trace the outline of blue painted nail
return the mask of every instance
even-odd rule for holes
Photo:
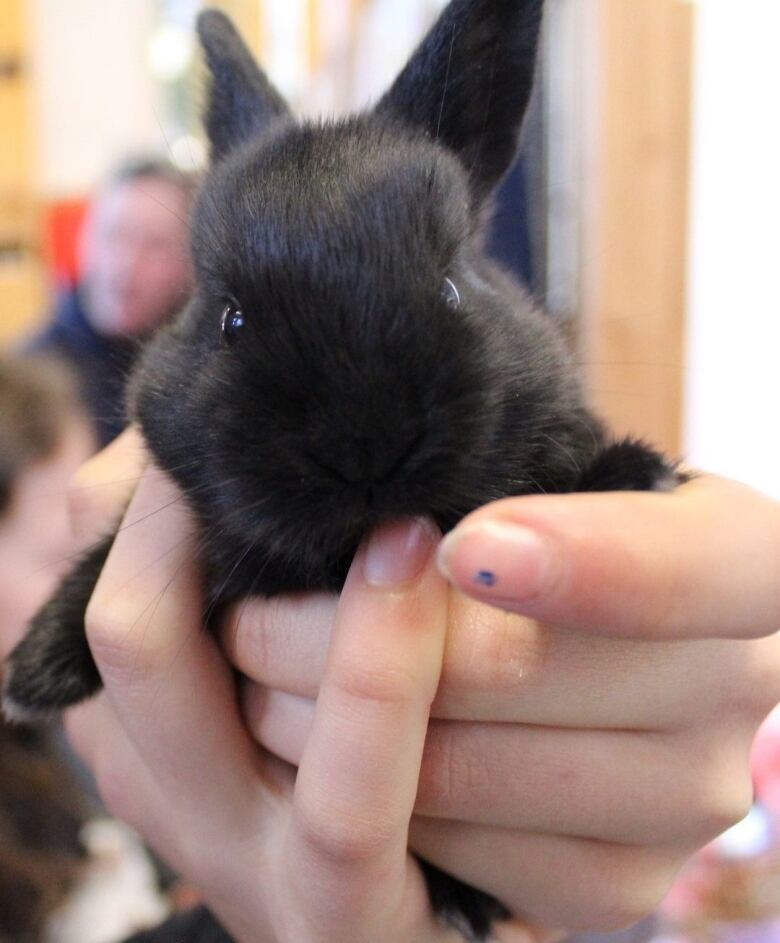
[[[474,576],[474,581],[479,584],[491,588],[495,586],[497,582],[497,577],[493,572],[486,570],[481,570]]]

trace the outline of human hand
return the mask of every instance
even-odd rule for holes
[[[88,636],[106,688],[98,698],[69,712],[66,722],[74,743],[92,768],[108,807],[137,827],[160,852],[203,890],[204,896],[238,941],[260,943],[370,940],[374,943],[443,942],[461,938],[434,920],[420,871],[406,849],[429,711],[438,683],[445,640],[447,587],[432,562],[436,536],[430,526],[397,523],[382,528],[357,555],[341,598],[310,736],[296,773],[256,748],[237,709],[232,676],[213,638],[201,630],[200,581],[192,550],[193,525],[176,489],[151,467],[133,477],[140,479],[87,614]],[[500,937],[507,941],[526,940],[507,926]]]
[[[611,648],[582,639],[567,645],[568,632],[559,636],[527,625],[452,595],[455,630],[451,631],[437,711],[451,718],[469,709],[478,722],[434,724],[425,756],[418,808],[428,793],[432,806],[442,797],[443,807],[413,821],[413,832],[442,865],[500,894],[502,885],[521,899],[529,916],[544,924],[556,919],[572,927],[618,924],[651,909],[681,857],[735,819],[746,800],[746,773],[738,742],[750,740],[751,718],[763,711],[762,702],[776,698],[776,651],[741,648],[732,672],[733,689],[718,684],[729,671],[725,642],[666,646],[611,641]],[[234,618],[234,643],[246,654],[264,637],[263,663],[271,674],[292,667],[293,687],[319,672],[330,626],[332,601],[315,598],[249,604],[240,621]],[[557,757],[554,738],[545,736],[549,748],[516,782],[501,774],[501,763],[518,766],[509,746],[523,748],[522,742],[495,741],[490,734],[509,732],[511,725],[492,726],[478,721],[498,712],[498,720],[513,719],[499,708],[516,697],[532,711],[527,735],[551,733],[563,719],[573,680],[582,672],[591,692],[587,708],[597,729],[581,731],[584,739],[601,734],[601,755],[610,774],[602,783],[578,750],[559,770],[561,782],[544,804]],[[499,772],[491,791],[509,786],[493,807],[500,820],[518,792],[528,805],[531,829],[475,825],[473,807],[489,806],[493,800],[485,779]],[[260,735],[272,741],[281,727],[300,733],[306,723],[282,721],[293,700],[268,692]],[[747,729],[722,742],[717,735],[723,719],[717,707],[729,696],[743,697]],[[634,714],[622,737],[607,738],[600,728],[599,701],[592,687],[603,681],[601,716],[627,706]],[[590,833],[575,838],[561,833],[575,817],[587,818],[589,805],[595,812]],[[628,833],[628,840],[592,841],[605,821]],[[640,727],[642,711],[658,716],[658,728],[675,727],[656,739]],[[106,786],[121,808],[128,791],[108,772]],[[636,754],[614,749],[635,729]],[[266,632],[247,631],[255,605]],[[745,491],[742,500],[759,509],[766,500]],[[721,783],[719,773],[734,755],[740,760]],[[156,833],[160,845],[169,819],[162,813]],[[579,776],[586,789],[566,788],[566,778]],[[519,926],[502,928],[505,939],[519,938]],[[305,631],[290,632],[292,617],[307,624]],[[643,651],[648,662],[637,678],[633,676]],[[96,739],[88,733],[90,724],[80,724],[85,744]],[[538,772],[544,778],[535,791],[528,783]],[[548,687],[551,678],[563,671],[562,683]],[[251,717],[255,696],[250,688],[247,697]],[[118,745],[109,725],[104,739]],[[670,795],[670,775],[680,788]],[[694,745],[698,753],[688,761],[686,752]],[[117,478],[133,477],[117,466]],[[765,505],[758,517],[770,523]],[[710,723],[717,724],[710,737],[704,736]],[[526,672],[522,684],[517,681],[520,667]],[[556,827],[540,828],[546,817]],[[505,874],[522,857],[515,874]],[[744,506],[734,508],[737,516],[747,513]],[[312,643],[296,649],[295,640]],[[544,866],[536,881],[534,867]],[[646,768],[635,768],[640,756]]]
[[[780,626],[780,505],[734,482],[702,477],[667,495],[629,493],[512,498],[476,511],[444,541],[440,555],[444,568],[462,591],[536,619],[508,615],[453,592],[443,674],[426,745],[411,837],[413,847],[429,860],[496,895],[535,924],[593,928],[628,924],[654,909],[686,857],[746,813],[752,794],[747,755],[757,726],[780,697],[780,641],[773,634]],[[244,686],[245,714],[259,742],[290,763],[296,764],[306,743],[337,603],[324,595],[252,602],[236,607],[225,632],[225,646],[235,666],[258,683]],[[534,531],[547,542],[552,558],[545,573],[532,546]],[[511,530],[520,523],[532,527],[531,536]]]

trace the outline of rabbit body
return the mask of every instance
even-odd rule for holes
[[[542,0],[453,0],[386,96],[370,112],[340,121],[297,123],[222,14],[203,13],[198,26],[213,80],[205,116],[213,157],[195,209],[192,244],[197,286],[188,307],[150,342],[131,381],[128,404],[158,464],[178,482],[198,517],[211,613],[243,595],[340,588],[358,545],[378,523],[393,517],[431,516],[444,532],[476,507],[503,496],[545,492],[668,487],[675,481],[673,465],[640,442],[609,443],[602,426],[585,405],[578,380],[554,327],[516,282],[483,257],[481,233],[490,195],[512,160],[532,83]],[[83,612],[111,544],[110,536],[84,559],[39,614],[10,660],[4,702],[10,713],[33,715],[59,709],[93,693],[101,684],[84,635]],[[485,938],[494,919],[508,914],[499,902],[422,862],[435,908],[474,939]],[[197,918],[216,939],[227,938],[207,914]]]

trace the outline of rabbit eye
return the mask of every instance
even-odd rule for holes
[[[453,281],[448,277],[444,279],[441,291],[441,295],[447,307],[452,310],[456,310],[460,307],[461,301],[459,290]]]
[[[221,343],[229,346],[235,342],[244,324],[244,316],[242,311],[234,303],[230,303],[224,308],[221,319]]]

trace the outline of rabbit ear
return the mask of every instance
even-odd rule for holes
[[[484,199],[511,165],[516,153],[520,129],[532,89],[544,0],[452,0],[393,85],[377,105],[377,113],[393,115],[425,131],[428,135],[453,149],[461,158],[469,172],[478,198]]]
[[[217,161],[238,145],[263,131],[272,120],[290,114],[287,104],[258,66],[229,18],[219,11],[210,8],[200,14],[197,21],[198,34],[212,78],[205,111],[204,122],[211,146],[211,161]]]

